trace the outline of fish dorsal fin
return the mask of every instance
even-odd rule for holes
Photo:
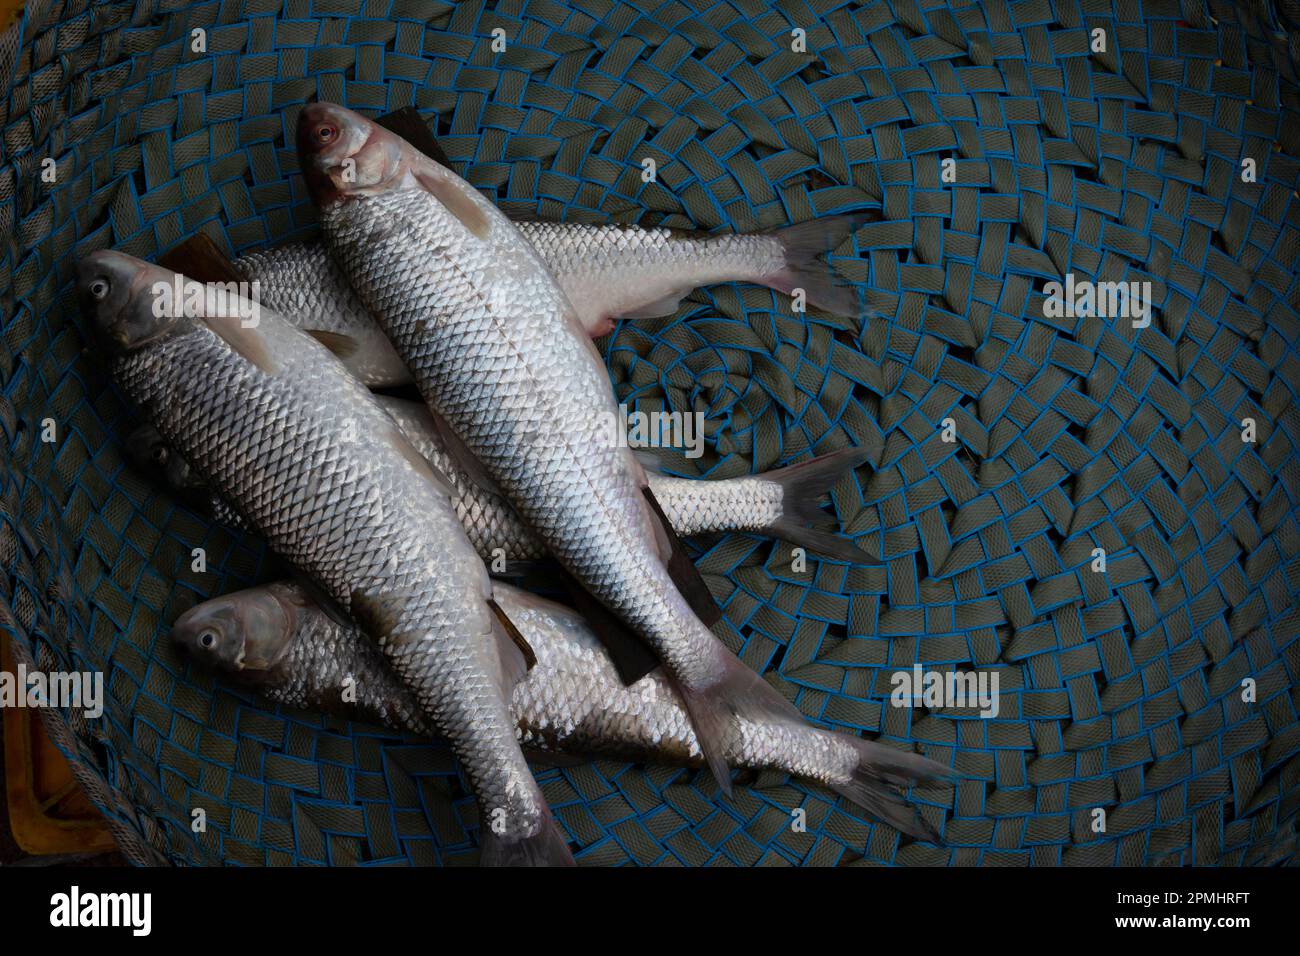
[[[643,492],[653,514],[653,519],[656,525],[656,537],[667,554],[664,561],[670,577],[695,614],[708,628],[721,619],[722,613],[703,579],[650,488],[646,487]]]
[[[158,259],[158,265],[199,282],[238,282],[244,279],[238,272],[227,256],[207,234],[198,231]]]
[[[412,147],[408,152],[411,172],[416,182],[435,199],[476,238],[485,241],[490,231],[491,222],[486,212],[473,197],[465,191],[474,189],[450,172],[416,151]]]
[[[441,494],[451,499],[460,497],[451,480],[418,451],[395,422],[390,419],[386,435],[387,443],[413,466],[419,474],[423,477]]]
[[[451,168],[451,163],[441,148],[424,120],[413,106],[407,106],[377,118],[376,123],[401,137],[409,144],[444,167]]]
[[[322,344],[333,354],[341,359],[347,359],[358,352],[360,345],[356,339],[345,334],[315,329],[303,329],[307,334]]]
[[[258,327],[246,326],[239,316],[202,316],[198,317],[204,324],[227,344],[234,352],[259,369],[269,375],[276,375],[277,367],[271,356],[270,347]]]
[[[493,632],[496,639],[501,670],[500,675],[503,694],[508,701],[514,688],[536,664],[536,656],[532,648],[503,610],[494,600],[488,599],[487,603],[494,616]]]
[[[480,489],[500,497],[506,497],[481,461],[469,448],[446,420],[433,410],[425,408],[434,430],[451,457],[472,483]]]

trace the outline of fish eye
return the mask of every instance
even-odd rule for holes
[[[91,282],[89,286],[89,290],[93,298],[97,300],[102,300],[107,296],[110,290],[110,284],[106,278],[98,277]]]
[[[163,445],[155,445],[150,452],[150,456],[153,461],[158,464],[165,464],[168,457],[168,449]]]
[[[338,131],[335,126],[327,124],[322,124],[315,129],[315,136],[318,142],[322,144],[328,144],[337,136]]]
[[[215,631],[209,628],[201,632],[197,639],[199,646],[205,649],[210,649],[215,646],[217,639],[217,635]]]

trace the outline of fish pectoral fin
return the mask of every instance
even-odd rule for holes
[[[450,499],[460,497],[450,478],[438,469],[416,449],[397,424],[390,419],[389,429],[385,437],[390,446],[409,462],[421,476],[427,480],[436,491]]]
[[[411,149],[410,159],[411,172],[417,183],[437,201],[476,238],[484,241],[489,233],[491,224],[487,214],[466,190],[473,188],[453,177],[427,157]]]
[[[271,357],[269,346],[258,328],[244,325],[243,320],[237,316],[205,316],[198,318],[229,346],[231,350],[268,375],[275,375],[278,369]]]
[[[516,686],[537,663],[535,652],[521,633],[505,612],[494,600],[488,599],[487,603],[494,615],[493,632],[497,642],[501,670],[500,674],[502,691],[507,701]]]
[[[681,540],[677,535],[650,488],[646,487],[643,492],[653,514],[653,519],[656,525],[656,538],[660,542],[661,556],[671,579],[698,618],[709,628],[719,620],[723,615],[706,583],[695,566]]]
[[[619,317],[630,320],[656,318],[669,316],[675,314],[678,310],[684,298],[694,287],[688,286],[673,290],[661,298],[633,310],[621,313]]]
[[[431,409],[426,409],[435,430],[455,462],[475,485],[482,490],[501,497],[505,496],[482,462],[469,448],[446,420]]]
[[[312,602],[318,605],[323,612],[335,623],[350,628],[354,626],[353,622],[339,604],[316,582],[305,573],[296,567],[291,566],[290,571],[293,582],[297,584]]]
[[[345,334],[315,329],[303,329],[307,334],[322,344],[333,354],[341,359],[349,358],[358,352],[361,344],[354,338]]]

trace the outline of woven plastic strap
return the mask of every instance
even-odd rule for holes
[[[857,443],[871,461],[832,495],[842,527],[887,566],[793,565],[789,546],[741,533],[696,542],[698,564],[727,612],[718,633],[818,723],[920,750],[967,775],[956,788],[913,794],[945,845],[911,841],[828,793],[775,771],[744,774],[732,802],[696,771],[604,762],[540,773],[543,789],[586,864],[1253,864],[1295,860],[1300,728],[1297,718],[1298,626],[1300,126],[1295,3],[1018,1],[621,4],[250,0],[242,4],[35,2],[0,44],[0,224],[3,627],[40,667],[102,670],[111,692],[101,720],[55,709],[46,720],[133,859],[260,864],[473,862],[477,821],[446,747],[259,705],[178,657],[165,635],[183,608],[271,573],[262,544],[201,520],[124,466],[120,439],[137,421],[110,386],[70,295],[75,257],[108,246],[152,258],[201,229],[232,254],[313,231],[291,143],[296,107],[314,95],[374,115],[414,104],[429,121],[456,169],[514,216],[756,230],[867,207],[882,214],[833,257],[875,313],[861,322],[793,312],[790,299],[757,286],[723,285],[693,293],[675,317],[624,325],[601,344],[618,398],[641,410],[697,410],[708,416],[706,456],[668,460],[677,473],[730,477]],[[998,676],[997,716],[966,706],[892,707],[893,674],[914,667]],[[1151,321],[1057,313],[1049,283],[1132,283]]]

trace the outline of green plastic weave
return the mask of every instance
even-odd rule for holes
[[[695,292],[673,318],[620,326],[601,346],[621,401],[707,413],[708,454],[674,469],[725,478],[857,443],[872,460],[832,496],[841,525],[884,569],[817,562],[793,572],[788,547],[743,533],[695,542],[698,564],[726,611],[720,634],[819,723],[912,746],[967,775],[955,790],[915,795],[944,845],[909,840],[828,793],[773,772],[744,775],[731,802],[700,772],[606,762],[542,772],[543,788],[584,864],[791,865],[1154,865],[1294,863],[1297,815],[1300,375],[1300,110],[1294,4],[1106,0],[709,2],[324,0],[102,3],[34,1],[16,31],[0,39],[0,457],[0,621],[26,663],[105,672],[112,698],[102,721],[53,710],[45,722],[135,862],[270,864],[474,863],[476,820],[446,747],[256,703],[175,655],[165,630],[186,606],[269,574],[262,544],[203,521],[123,465],[121,438],[135,423],[90,348],[69,287],[76,256],[106,246],[153,258],[200,229],[233,254],[313,231],[290,136],[298,105],[315,96],[375,115],[415,104],[458,171],[515,216],[757,230],[867,207],[883,213],[834,258],[880,317],[861,322],[792,313],[789,299],[757,287],[728,285]],[[965,710],[890,707],[890,674],[912,667],[997,671],[1003,695],[996,720]],[[1115,319],[1045,317],[1044,285],[1069,273],[1091,281],[1150,281],[1156,309],[1148,329]],[[208,572],[190,571],[191,548],[207,550]],[[641,182],[643,158],[657,160],[657,182]],[[192,832],[194,807],[206,809],[207,832]],[[806,53],[791,52],[793,29],[806,30]],[[57,182],[41,181],[43,159],[56,160]],[[207,52],[190,49],[193,29],[206,30]],[[1093,549],[1106,550],[1107,571],[1092,572]]]

